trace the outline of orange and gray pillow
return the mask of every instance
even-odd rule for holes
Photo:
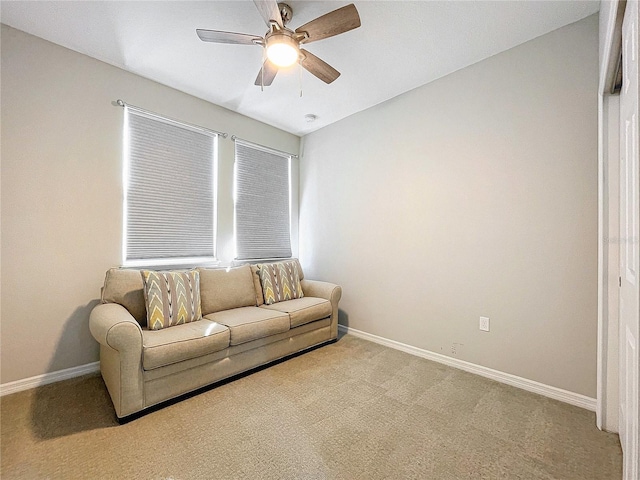
[[[199,320],[202,318],[200,295],[199,274],[196,270],[185,272],[165,272],[142,270],[143,288],[147,313],[147,325],[150,330],[156,330]]]

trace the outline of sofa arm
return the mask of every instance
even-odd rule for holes
[[[100,343],[100,367],[101,373],[113,402],[117,417],[121,418],[144,409],[144,384],[142,368],[143,336],[140,325],[123,306],[113,303],[97,305],[92,311],[90,317],[90,330],[95,339]]]
[[[341,298],[342,292],[342,287],[338,285],[331,283],[304,279],[301,282],[302,288],[305,296],[323,298],[337,304]]]
[[[90,315],[90,330],[95,339],[102,345],[107,346],[119,351],[132,348],[138,350],[142,353],[142,330],[139,324],[127,310],[123,306],[113,303],[108,303],[95,306]]]
[[[332,305],[331,326],[331,338],[337,338],[338,328],[338,304],[342,295],[342,287],[338,285],[331,283],[319,281],[303,279],[301,282],[303,292],[305,296],[322,298],[330,301]]]

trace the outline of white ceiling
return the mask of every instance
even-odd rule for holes
[[[297,67],[278,74],[271,87],[260,88],[253,85],[262,61],[262,49],[256,46],[204,43],[196,37],[195,28],[201,28],[264,35],[266,27],[252,1],[2,1],[0,19],[3,23],[298,135],[303,135],[493,55],[597,12],[599,0],[534,1],[530,0],[510,1],[355,1],[363,26],[344,34],[310,44],[306,48],[340,71],[342,75],[329,86],[303,70],[301,80]],[[319,16],[349,3],[345,1],[316,1],[288,0],[294,14],[289,26],[295,28]],[[305,114],[317,114],[316,122],[306,123]],[[300,81],[304,95],[300,99]]]

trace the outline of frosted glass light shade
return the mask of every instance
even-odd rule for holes
[[[276,65],[280,67],[287,67],[295,63],[299,57],[299,53],[296,42],[291,37],[284,35],[275,35],[268,39],[266,53],[269,60]]]

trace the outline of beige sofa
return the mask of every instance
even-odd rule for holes
[[[125,417],[162,402],[292,354],[337,339],[338,304],[342,291],[338,285],[304,279],[301,267],[299,271],[304,297],[265,306],[256,267],[245,265],[229,269],[199,269],[202,320],[158,330],[146,329],[146,310],[140,271],[114,268],[107,272],[102,294],[102,303],[94,308],[90,317],[90,331],[100,345],[100,368],[118,418]]]

